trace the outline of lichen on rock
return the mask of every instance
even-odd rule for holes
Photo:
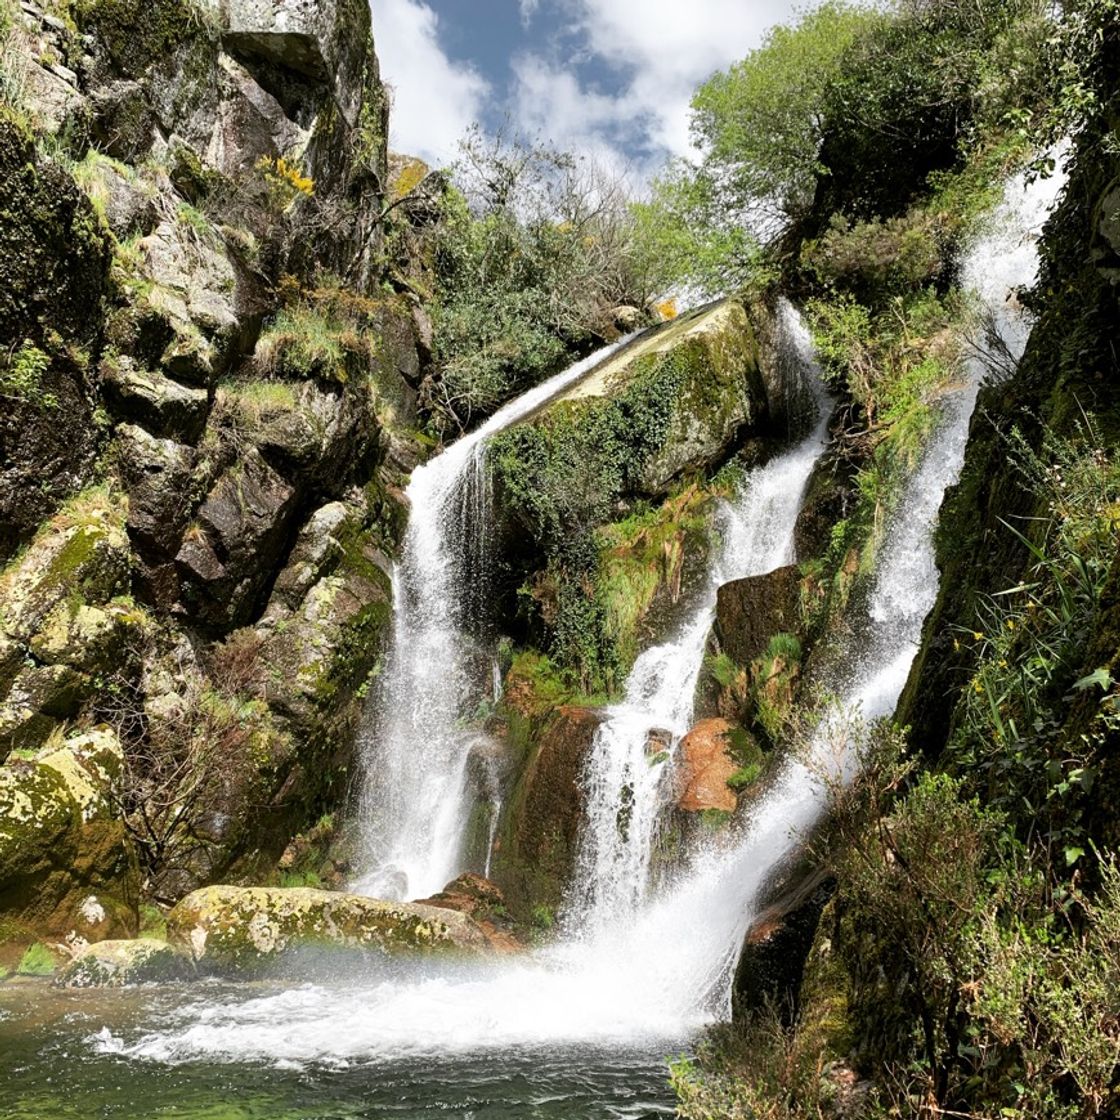
[[[355,895],[304,888],[246,888],[217,886],[200,889],[183,899],[169,914],[168,929],[171,943],[190,955],[201,973],[233,976],[250,975],[281,969],[292,953],[313,951],[334,958],[357,957],[373,961],[393,956],[458,954],[477,955],[491,951],[485,935],[466,914],[416,903],[392,903]]]
[[[83,947],[56,975],[53,985],[64,988],[117,988],[146,983],[162,983],[192,978],[194,971],[190,961],[165,942],[154,939],[135,940],[106,940]]]

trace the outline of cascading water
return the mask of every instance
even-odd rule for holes
[[[356,888],[378,898],[402,899],[434,894],[459,872],[462,844],[471,808],[467,766],[480,735],[461,726],[487,690],[490,667],[475,639],[485,608],[486,536],[490,523],[490,473],[485,469],[484,444],[489,437],[528,415],[631,340],[626,338],[593,354],[504,407],[480,427],[413,472],[406,494],[410,505],[409,523],[394,578],[394,628],[385,680],[378,693],[373,726],[364,731],[365,782],[363,812],[368,867]]]
[[[753,903],[771,873],[794,853],[825,809],[830,782],[847,777],[856,763],[846,733],[853,717],[866,723],[893,713],[919,646],[923,623],[937,596],[939,580],[932,539],[944,493],[958,478],[978,391],[993,365],[991,351],[978,342],[965,363],[965,382],[943,400],[941,416],[919,466],[904,491],[880,551],[877,575],[862,632],[864,644],[852,667],[838,666],[832,683],[839,700],[834,717],[824,719],[803,761],[791,760],[756,813],[746,836],[732,851],[721,854],[647,909],[630,936],[635,944],[663,945],[674,929],[692,927],[686,951],[674,959],[672,970],[656,970],[645,978],[679,1006],[709,1006],[721,1018],[729,1012],[729,977],[744,937],[756,915]],[[1022,174],[1011,180],[988,233],[973,245],[962,271],[963,286],[978,298],[987,320],[987,346],[995,350],[995,365],[1017,364],[1029,338],[1030,320],[1017,301],[1017,291],[1034,283],[1038,268],[1037,239],[1064,181],[1059,175],[1029,183]]]
[[[312,986],[223,1002],[205,998],[170,1010],[159,1023],[126,1040],[104,1031],[95,1041],[101,1050],[170,1062],[197,1058],[331,1064],[446,1059],[453,1055],[530,1053],[542,1068],[562,1046],[646,1047],[645,1054],[685,1042],[693,1028],[727,1012],[728,979],[761,889],[775,869],[796,849],[825,806],[826,791],[818,769],[836,762],[834,748],[846,749],[842,719],[825,723],[813,745],[817,763],[788,762],[743,834],[699,857],[673,884],[627,907],[614,922],[600,921],[586,938],[567,937],[551,947],[480,970],[456,971],[448,965],[425,977],[387,979],[346,989]],[[922,626],[938,587],[931,537],[943,494],[960,469],[970,416],[985,363],[978,358],[970,364],[964,384],[943,401],[942,418],[889,526],[854,666],[836,685],[844,706],[870,720],[892,712],[909,671]],[[1027,327],[1008,293],[1034,279],[1035,253],[1028,236],[1038,229],[1060,184],[1055,180],[1037,182],[1025,191],[1021,179],[1009,185],[1003,223],[973,249],[964,274],[993,313],[1003,343],[1016,359],[1021,352]],[[693,658],[677,651],[690,641],[697,661],[701,650],[699,614],[695,625],[636,670],[618,719],[643,751],[648,727],[687,724],[688,704],[672,674],[650,668],[661,656],[674,659],[682,677]],[[808,442],[756,474],[740,508],[751,544],[724,561],[732,574],[788,558],[788,516],[766,479],[789,467],[788,482],[800,493],[807,465],[794,470],[789,457],[811,451]],[[616,857],[590,839],[587,851],[603,853],[582,863],[583,873],[614,873],[645,882],[640,858]],[[640,691],[642,681],[664,681],[664,693]],[[774,537],[763,545],[753,529],[768,524]]]
[[[809,333],[792,307],[784,302],[779,309],[778,352],[786,356],[785,391],[793,407],[803,402],[811,413],[812,431],[794,447],[749,475],[735,500],[724,504],[717,517],[720,542],[702,601],[671,641],[652,647],[638,657],[628,677],[624,701],[609,708],[594,740],[585,770],[587,818],[577,864],[573,902],[567,925],[584,936],[634,916],[647,894],[652,853],[671,780],[673,751],[693,721],[694,700],[708,635],[714,620],[717,588],[729,580],[763,574],[794,559],[793,532],[807,480],[825,445],[828,419],[820,379],[813,363]],[[656,733],[657,752],[650,754],[651,733]]]

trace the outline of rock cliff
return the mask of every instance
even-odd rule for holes
[[[32,816],[20,837],[4,835],[5,849],[23,853],[0,861],[0,900],[12,917],[64,936],[96,877],[114,931],[135,931],[137,861],[146,892],[170,901],[220,875],[265,872],[295,834],[344,800],[360,700],[378,661],[392,602],[387,571],[403,517],[399,473],[420,456],[410,432],[430,350],[430,327],[416,297],[388,281],[381,221],[388,198],[387,110],[365,1],[219,0],[24,0],[3,10],[5,92],[0,103],[0,253],[5,261],[0,310],[0,757],[4,787]],[[111,737],[119,746],[110,796],[116,831],[96,869],[58,877],[59,837],[91,830],[49,766],[69,731]]]

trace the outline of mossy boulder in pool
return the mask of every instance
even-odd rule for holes
[[[489,943],[477,924],[464,914],[421,904],[389,902],[357,895],[305,888],[211,886],[191,893],[172,910],[168,918],[169,942],[188,954],[202,973],[235,976],[282,970],[286,961],[302,951],[342,958],[380,958],[456,954],[479,955],[489,952]]]
[[[143,983],[176,981],[190,978],[195,972],[190,962],[167,943],[156,939],[110,940],[89,945],[81,949],[56,977],[54,986],[70,988],[122,987]]]

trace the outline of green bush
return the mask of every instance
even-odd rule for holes
[[[461,157],[452,172],[458,186],[446,190],[434,239],[435,299],[433,310],[435,356],[440,372],[427,403],[445,426],[467,428],[509,398],[551,375],[613,332],[612,309],[625,303],[642,309],[655,293],[654,259],[641,251],[641,239],[620,183],[579,158],[538,144],[487,137],[474,129],[461,144]]]
[[[25,340],[19,348],[9,353],[4,364],[0,366],[0,397],[27,403],[44,410],[56,409],[60,406],[54,394],[43,391],[43,380],[50,367],[50,357],[28,340]]]

